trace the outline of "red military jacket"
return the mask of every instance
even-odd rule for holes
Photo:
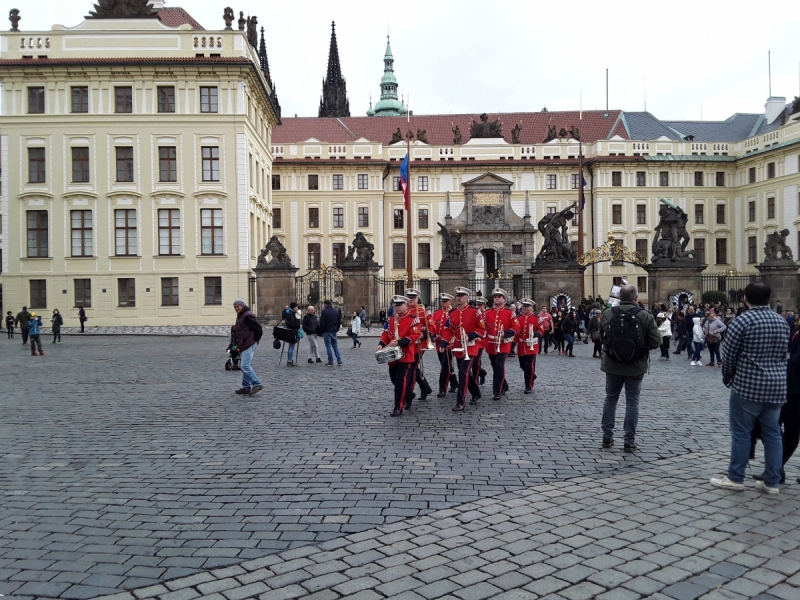
[[[428,332],[433,332],[435,327],[433,316],[430,312],[426,310],[424,306],[418,304],[416,307],[409,307],[409,314],[418,317],[421,329],[421,335],[419,340],[418,348],[420,352],[424,352],[427,348],[428,345],[426,336]]]
[[[458,358],[464,358],[461,330],[462,326],[466,335],[470,340],[467,345],[467,354],[471,357],[477,356],[480,346],[475,342],[485,334],[485,325],[478,310],[469,306],[463,309],[455,308],[450,311],[445,327],[440,335],[442,342],[448,345],[452,344],[452,350]]]
[[[535,334],[539,334],[539,320],[537,314],[533,313],[529,315],[522,314],[517,317],[519,328],[515,337],[517,343],[516,350],[518,356],[526,356],[538,354],[540,349],[539,338]]]
[[[394,340],[398,340],[398,345],[403,349],[404,357],[398,362],[407,363],[411,363],[415,361],[415,356],[418,350],[416,343],[419,339],[421,335],[421,330],[419,320],[408,312],[401,317],[395,316],[391,317],[384,327],[380,340],[379,346],[384,347]]]
[[[431,322],[430,331],[436,341],[441,336],[448,317],[448,312],[440,308],[434,312],[431,318]]]
[[[498,353],[497,346],[497,341],[501,325],[503,332],[499,352],[506,353],[510,352],[513,336],[509,337],[506,335],[510,331],[515,335],[519,331],[519,327],[515,313],[507,307],[501,309],[491,308],[486,311],[486,324],[487,330],[486,349],[489,355],[493,355]]]

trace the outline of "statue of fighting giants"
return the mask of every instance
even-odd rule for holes
[[[272,236],[268,243],[260,253],[257,263],[256,269],[260,269],[282,267],[291,267],[292,263],[285,247],[276,236]],[[269,252],[271,259],[268,263],[266,257]]]
[[[788,228],[781,231],[770,233],[767,237],[764,250],[765,258],[765,262],[770,261],[793,261],[792,251],[785,242],[789,234]]]
[[[374,263],[374,245],[368,241],[362,232],[357,232],[352,244],[352,245],[348,247],[348,253],[345,259],[345,263],[358,261],[359,262]]]
[[[460,232],[457,230],[451,233],[444,224],[438,223],[443,242],[441,263],[466,263],[465,248],[461,238]]]
[[[568,232],[569,222],[574,218],[577,201],[562,211],[551,215],[547,215],[539,221],[538,227],[543,239],[542,247],[537,257],[537,264],[555,262],[573,261],[577,260],[577,253],[572,249]]]
[[[696,260],[694,252],[686,250],[690,237],[686,226],[688,222],[688,215],[680,208],[665,198],[661,198],[662,205],[659,211],[660,220],[654,231],[655,235],[652,246],[652,263],[662,260],[676,261],[681,260]]]

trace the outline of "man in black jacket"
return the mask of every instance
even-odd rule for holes
[[[252,368],[251,364],[255,349],[261,338],[264,331],[252,312],[243,299],[236,299],[233,304],[237,317],[234,327],[234,340],[241,353],[242,387],[234,393],[252,395],[262,390],[263,386]]]
[[[342,366],[342,358],[338,347],[337,334],[341,327],[342,319],[341,313],[333,307],[331,300],[325,300],[325,306],[320,317],[320,330],[323,336],[327,354],[327,366],[333,366],[334,353],[339,366]]]

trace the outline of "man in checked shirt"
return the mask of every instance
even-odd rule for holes
[[[769,308],[771,288],[762,282],[748,284],[744,293],[748,310],[730,323],[722,346],[723,382],[731,388],[730,403],[731,458],[727,476],[711,479],[710,483],[716,487],[739,491],[744,490],[745,469],[749,459],[751,433],[756,422],[760,423],[764,454],[765,468],[763,481],[756,481],[755,488],[770,494],[778,494],[782,462],[782,443],[779,421],[782,405],[786,402],[787,352],[789,341],[789,330],[786,320]]]

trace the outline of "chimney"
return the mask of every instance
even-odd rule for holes
[[[778,116],[782,113],[785,108],[786,102],[786,97],[774,97],[772,96],[767,99],[765,106],[765,115],[767,123],[769,124],[773,123]]]

